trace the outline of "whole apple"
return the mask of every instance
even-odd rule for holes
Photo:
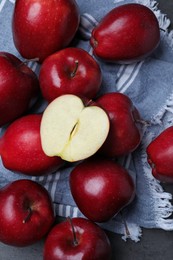
[[[112,62],[123,63],[129,63],[136,62],[146,57],[152,53],[156,49],[159,44],[160,40],[160,33],[159,24],[154,12],[147,7],[141,4],[135,3],[130,3],[116,7],[109,12],[105,16],[95,28],[93,29],[92,34],[90,41],[91,45],[93,48],[93,53],[100,58],[106,61]]]
[[[14,43],[20,54],[24,57],[28,59],[35,58],[39,58],[40,63],[48,56],[56,51],[65,47],[71,42],[78,28],[80,19],[79,10],[78,6],[75,0],[20,0],[16,0],[13,14],[12,23],[12,30]]]
[[[90,99],[94,98],[99,90],[102,80],[102,76],[100,67],[93,57],[88,53],[84,50],[79,48],[69,47],[57,52],[46,58],[43,63],[41,67],[39,78],[41,90],[44,97],[48,102],[50,102],[60,95],[67,94],[72,94],[86,97]]]
[[[43,113],[41,124],[41,142],[43,150],[47,156],[57,156],[61,157],[64,161],[74,162],[85,159],[96,153],[105,141],[109,131],[109,119],[105,111],[95,103],[91,101],[86,106],[86,97],[84,101],[78,96],[71,94],[65,94],[67,95],[62,95],[53,100],[47,107]]]
[[[22,117],[16,120],[8,126],[7,130],[1,138],[0,143],[0,154],[4,165],[7,169],[28,175],[42,175],[54,172],[56,170],[63,164],[63,160],[59,157],[49,157],[43,152],[41,144],[40,133],[40,127],[42,116],[41,114],[31,114]]]
[[[4,243],[9,245],[22,247],[27,246],[33,244],[43,238],[51,229],[55,219],[54,214],[52,203],[50,196],[46,189],[39,184],[33,181],[24,179],[12,182],[0,189],[0,241]]]
[[[39,82],[35,73],[31,69],[15,56],[13,54],[5,52],[0,52],[0,111],[0,127],[6,124],[11,122],[17,118],[23,115],[33,105],[37,98],[40,91]]]
[[[49,233],[44,246],[44,260],[78,259],[78,260],[83,259],[104,260],[109,260],[111,257],[111,249],[110,242],[106,234],[99,226],[92,222],[86,219],[82,218],[72,218],[71,223],[67,220],[56,225]]]
[[[173,126],[170,126],[164,130],[148,145],[146,150],[148,158],[148,162],[150,165],[152,169],[152,173],[154,177],[162,182],[169,183],[173,183],[173,159],[172,161],[173,155]]]
[[[71,193],[80,211],[89,219],[95,222],[104,222],[109,220],[113,217],[125,207],[130,203],[131,203],[135,195],[135,188],[133,180],[125,168],[120,165],[109,159],[91,157],[77,165],[71,172],[69,181],[70,185]]]
[[[110,128],[109,133],[106,139],[99,152],[105,155],[110,157],[114,157],[126,155],[132,152],[137,148],[141,141],[141,128],[140,117],[139,112],[131,100],[127,95],[121,93],[115,92],[111,92],[113,93],[108,93],[104,94],[97,99],[96,102],[99,105],[106,111],[109,117],[110,123]]]

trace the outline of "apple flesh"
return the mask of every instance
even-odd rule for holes
[[[123,156],[128,154],[132,152],[137,148],[141,141],[141,120],[139,112],[131,100],[127,95],[121,93],[115,92],[111,92],[113,93],[108,93],[104,94],[97,99],[96,103],[106,111],[109,117],[110,123],[110,128],[109,133],[104,143],[99,151],[99,153],[103,154],[110,157],[114,157]]]
[[[162,182],[169,183],[173,183],[173,159],[172,161],[173,155],[173,126],[170,126],[161,132],[148,146],[146,150],[148,159],[148,162],[152,169],[152,173],[155,178]]]
[[[44,111],[41,123],[41,141],[43,150],[47,156],[59,156],[63,159],[70,162],[78,161],[89,157],[95,153],[101,146],[104,142],[108,134],[109,130],[109,119],[105,111],[101,108],[97,106],[85,106],[81,98],[75,95],[67,94],[68,95],[63,95],[57,98],[50,103]]]
[[[15,56],[13,54],[5,52],[0,52],[0,111],[0,128],[6,124],[10,123],[17,118],[23,115],[34,103],[36,101],[39,94],[40,93],[39,82],[35,73],[31,69]]]
[[[50,230],[55,220],[53,208],[51,199],[46,189],[39,184],[33,181],[24,179],[12,182],[0,189],[0,229],[0,242],[13,246],[24,247],[35,243],[43,238]]]
[[[102,80],[102,76],[100,67],[91,55],[84,50],[79,48],[69,47],[57,52],[46,58],[41,66],[39,77],[40,85],[43,96],[48,102],[52,101],[57,97],[64,94],[72,94],[86,97],[89,99],[93,99],[96,95],[100,88]]]
[[[79,24],[80,17],[79,10],[78,6],[75,0],[20,0],[16,0],[13,14],[12,23],[12,30],[14,43],[17,49],[22,56],[28,59],[38,58],[41,63],[46,57],[50,55],[56,51],[65,47],[70,44],[78,28]]]
[[[54,172],[56,170],[63,165],[63,160],[58,157],[50,157],[46,156],[42,149],[41,143],[40,132],[40,127],[42,115],[40,114],[31,114],[22,117],[16,120],[11,124],[8,127],[4,134],[0,140],[0,153],[3,163],[6,168],[10,170],[28,175],[42,175]]]
[[[109,12],[105,16],[95,28],[93,29],[92,34],[90,41],[92,47],[94,55],[106,61],[112,62],[123,63],[129,63],[136,62],[143,59],[152,53],[156,49],[159,44],[160,40],[160,33],[159,24],[157,19],[154,13],[147,7],[143,5],[136,3],[131,3],[117,6]]]
[[[135,195],[135,188],[134,183],[132,178],[129,174],[126,169],[113,161],[109,159],[91,157],[77,165],[71,172],[69,181],[71,193],[79,209],[83,214],[87,218],[95,222],[104,222],[109,220],[112,218],[125,207],[132,202]]]
[[[92,222],[86,219],[82,218],[72,218],[71,223],[67,220],[58,224],[52,229],[47,238],[44,247],[44,255],[43,259],[46,260],[78,259],[108,260],[111,259],[111,249],[110,242],[106,234],[99,226]]]

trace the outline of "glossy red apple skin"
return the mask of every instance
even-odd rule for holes
[[[99,151],[99,153],[103,154],[110,157],[116,157],[126,155],[132,152],[137,148],[141,141],[141,124],[139,123],[140,119],[141,121],[139,113],[137,109],[133,104],[131,100],[127,95],[121,93],[115,92],[111,92],[113,93],[108,93],[104,94],[97,99],[96,102],[99,105],[106,111],[109,117],[110,121],[110,130],[107,138],[105,142]]]
[[[45,243],[44,250],[44,260],[79,259],[107,260],[111,259],[111,248],[109,240],[107,236],[103,230],[99,226],[92,222],[86,219],[82,218],[72,218],[72,223],[74,227],[76,238],[78,243],[75,245],[74,243],[72,230],[71,225],[67,220],[56,225],[51,231],[48,235]]]
[[[43,238],[50,230],[55,220],[53,208],[51,199],[46,189],[39,184],[33,181],[24,179],[12,182],[0,189],[0,227],[0,241],[6,244],[13,246],[22,247],[27,246],[33,244]],[[31,209],[31,216],[28,215]]]
[[[2,160],[5,167],[10,170],[28,175],[34,175],[36,176],[48,174],[53,172],[63,165],[63,160],[59,157],[50,157],[46,156],[42,149],[41,143],[40,132],[40,127],[42,115],[40,114],[31,114],[22,117],[16,120],[11,124],[9,126],[4,134],[1,138],[0,143],[0,153]]]
[[[135,195],[135,188],[134,183],[131,177],[128,173],[126,169],[121,166],[110,159],[100,158],[91,157],[76,166],[72,171],[70,175],[70,185],[71,193],[79,209],[83,214],[87,218],[95,222],[104,222],[109,220],[130,203],[131,203]]]
[[[37,98],[40,92],[39,82],[35,73],[31,69],[15,56],[13,54],[5,52],[0,52],[0,111],[0,127],[6,124],[11,122],[17,118],[21,116],[33,105]]]
[[[154,177],[162,182],[169,183],[173,183],[173,132],[173,126],[170,126],[164,130],[148,145],[146,150],[148,159],[148,163],[149,163],[152,169],[152,173]]]
[[[40,63],[48,56],[56,51],[65,47],[70,44],[78,28],[80,19],[79,10],[77,3],[73,0],[27,0],[16,0],[13,14],[12,23],[12,27],[13,37],[14,43],[20,54],[24,57],[28,59],[35,58],[39,58]]]
[[[42,64],[39,76],[40,85],[42,93],[45,99],[49,102],[53,100],[57,97],[64,94],[72,94],[86,97],[90,99],[94,98],[99,90],[102,80],[102,75],[100,67],[98,63],[94,59],[91,55],[84,50],[79,48],[69,47],[57,52],[46,58]]]
[[[112,62],[125,63],[129,63],[138,61],[143,59],[150,54],[156,49],[159,44],[160,40],[160,31],[158,22],[156,17],[154,13],[147,7],[143,5],[136,3],[131,3],[117,6],[109,12],[105,16],[96,27],[92,30],[92,36],[90,40],[91,45],[93,48],[93,53],[100,58],[106,61]]]

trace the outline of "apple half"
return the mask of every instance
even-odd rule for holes
[[[43,114],[41,124],[41,141],[43,150],[47,156],[58,156],[69,162],[73,162],[85,159],[95,154],[105,141],[109,131],[109,125],[110,127],[109,119],[106,113],[103,109],[96,105],[91,105],[85,106],[81,98],[75,95],[70,94],[66,94],[59,97],[54,100],[48,105]]]

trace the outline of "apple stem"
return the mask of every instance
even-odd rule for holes
[[[91,37],[91,41],[93,44],[93,48],[95,49],[98,45],[98,41],[96,39],[92,38]]]
[[[72,79],[74,77],[77,71],[79,63],[77,59],[75,62],[75,67],[73,71],[72,71],[70,75]]]
[[[26,64],[29,62],[38,62],[39,60],[38,56],[37,58],[27,59],[26,59],[22,62]]]
[[[93,101],[91,98],[86,104],[85,106],[88,107],[86,106],[90,106],[90,105]]]
[[[161,31],[166,32],[166,30],[162,28],[159,28]]]
[[[72,224],[72,219],[69,217],[67,218],[72,228],[73,239],[73,243],[75,247],[76,246],[78,245],[78,241],[76,237],[76,234],[73,223]]]
[[[130,237],[130,232],[128,228],[127,223],[124,218],[122,211],[121,214],[120,212],[121,216],[125,229],[125,232],[127,237]]]
[[[135,119],[135,122],[138,123],[139,123],[145,126],[150,126],[151,124],[151,122],[145,120],[139,119]]]
[[[2,150],[2,146],[3,140],[1,136],[0,141],[0,155],[1,157]]]
[[[24,224],[29,220],[32,214],[32,211],[30,207],[26,210],[28,210],[28,213],[23,221]]]
[[[38,62],[39,60],[39,58],[34,58],[32,59],[26,59],[22,61],[19,65],[19,67],[25,64],[26,65],[30,62]]]

